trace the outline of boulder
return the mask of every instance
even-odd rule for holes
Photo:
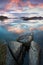
[[[9,46],[15,57],[17,57],[20,51],[22,44],[18,42],[14,41],[11,41],[9,44]]]
[[[29,33],[22,35],[18,37],[17,41],[21,43],[25,46],[27,50],[30,48],[30,44],[33,39],[33,37],[32,33],[27,34]]]
[[[37,43],[33,41],[32,40],[29,52],[29,65],[39,65],[40,55],[40,46],[37,44],[39,43]]]
[[[32,41],[33,40],[33,36],[31,32],[30,34],[25,34],[18,37],[17,41],[23,43],[28,43]]]
[[[22,45],[21,43],[14,41],[9,41],[8,43],[8,47],[7,56],[7,60],[6,64],[9,65],[16,65],[18,62],[18,56],[20,52]],[[21,60],[20,61],[21,63]]]

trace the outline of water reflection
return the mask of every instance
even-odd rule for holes
[[[0,21],[0,27],[1,27],[5,28],[3,30],[5,29],[6,31],[4,32],[9,32],[13,34],[16,33],[16,34],[20,34],[25,33],[30,31],[31,32],[35,30],[38,30],[43,31],[43,20],[31,20],[25,21],[18,19],[6,19],[8,20]],[[2,31],[2,33],[3,33],[3,32]],[[7,34],[6,33],[6,35],[7,35]]]

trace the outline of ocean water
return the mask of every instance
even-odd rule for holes
[[[19,37],[18,36],[25,33],[32,32],[34,33],[34,40],[36,41],[35,37],[39,38],[37,37],[42,38],[42,39],[39,39],[43,42],[42,40],[43,40],[43,24],[43,20],[30,20],[26,21],[19,19],[7,19],[9,20],[0,21],[0,39],[2,39],[7,40],[5,39],[10,40],[17,40],[15,39]],[[37,41],[38,41],[38,40],[37,39]]]
[[[17,29],[19,34],[20,29],[21,30],[25,30],[22,32],[25,32],[31,29],[33,29],[33,30],[42,26],[43,26],[43,20],[30,20],[26,21],[19,19],[7,19],[9,20],[0,21],[0,28],[1,26],[0,30],[0,32],[2,27],[3,31],[5,30],[7,31],[14,32],[12,33],[16,32]]]
[[[7,19],[9,20],[0,21],[0,40],[6,40],[10,41],[14,40],[15,41],[19,36],[19,35],[31,32],[33,33],[33,38],[35,42],[39,44],[42,49],[43,49],[43,20],[30,20],[26,21],[19,19]],[[28,57],[28,53],[25,58],[26,63],[25,61],[24,65],[26,65],[27,64],[29,60]],[[27,58],[28,60],[28,61],[26,60]]]

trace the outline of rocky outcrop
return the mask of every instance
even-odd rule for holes
[[[17,41],[9,41],[9,42],[6,42],[4,41],[4,44],[6,43],[7,44],[7,50],[3,52],[7,52],[7,54],[6,54],[6,65],[16,65],[16,63],[20,63],[18,65],[22,65],[22,62],[23,62],[23,65],[26,65],[27,64],[27,65],[39,65],[39,58],[40,58],[40,46],[38,45],[39,44],[33,41],[33,35],[32,34],[24,34],[24,35],[19,36],[19,38],[17,39]],[[21,55],[20,55],[20,59],[19,59],[19,55],[21,50],[22,50]],[[2,51],[3,51],[4,49],[3,49],[3,46],[1,46],[0,48],[2,47],[3,50]],[[22,60],[22,57],[24,58],[24,60]],[[25,56],[24,56],[24,53],[25,53]],[[28,46],[29,48],[27,48]],[[26,52],[24,52],[25,50]],[[28,52],[27,49],[28,49]],[[17,60],[15,61],[15,60]],[[1,43],[1,42],[0,43]],[[5,47],[4,48],[5,48]],[[22,48],[23,48],[23,49]],[[0,49],[1,50],[1,49]],[[2,55],[3,55],[3,54]],[[22,56],[23,55],[23,56]],[[3,56],[2,56],[3,57]],[[16,58],[16,59],[15,58]],[[1,61],[0,61],[1,62]],[[16,62],[17,61],[17,62]],[[28,61],[28,62],[27,62]],[[5,64],[4,65],[5,65]]]
[[[0,20],[4,21],[2,20],[7,19],[9,18],[6,16],[0,16]]]
[[[28,57],[29,59],[29,65],[39,65],[40,55],[40,46],[38,45],[39,44],[33,41],[33,36],[29,34],[25,34],[27,35],[23,35],[18,38],[17,41],[22,43],[23,44],[28,47],[30,46],[31,47],[27,49],[29,50],[27,54],[29,53]],[[27,43],[28,43],[28,44],[27,45]],[[25,62],[24,61],[24,63],[25,63]],[[28,64],[27,63],[27,65],[28,65]]]
[[[43,20],[43,17],[39,16],[41,17],[21,17],[21,19],[26,21],[31,20]]]

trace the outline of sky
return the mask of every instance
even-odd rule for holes
[[[1,14],[9,16],[10,14],[11,16],[11,18],[14,14],[15,13],[29,13],[31,17],[33,15],[43,16],[43,0],[0,0],[0,15],[3,15]]]

